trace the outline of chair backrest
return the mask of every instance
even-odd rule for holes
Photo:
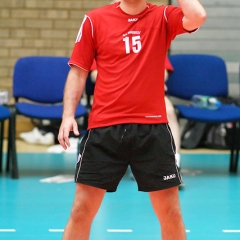
[[[24,98],[35,102],[44,103],[57,103],[63,101],[63,93],[66,80],[70,68],[67,63],[68,63],[69,57],[41,56],[29,56],[18,59],[16,63],[14,68],[13,79],[13,95],[16,99],[20,98]]]
[[[226,97],[228,94],[228,79],[226,67],[225,63],[223,59],[217,56],[201,54],[178,54],[169,56],[169,58],[173,66],[174,71],[169,77],[166,83],[168,89],[167,94],[176,97],[187,100],[190,100],[194,94],[205,95],[220,97]]]

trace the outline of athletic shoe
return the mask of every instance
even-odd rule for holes
[[[32,131],[28,132],[20,133],[20,138],[28,143],[33,144],[50,145],[54,144],[54,134],[50,132],[45,134],[41,133],[37,127],[35,127]]]

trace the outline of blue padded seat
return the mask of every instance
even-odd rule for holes
[[[30,118],[46,119],[47,117],[53,119],[51,120],[57,119],[61,119],[63,110],[63,105],[39,105],[23,102],[19,103],[16,103],[16,107],[18,111],[18,113],[26,116]],[[78,105],[75,113],[75,117],[83,116],[84,115],[87,113],[86,108],[82,105]]]
[[[175,105],[180,113],[186,118],[190,120],[204,122],[213,123],[234,122],[238,122],[239,120],[240,108],[230,104],[223,104],[220,108],[215,110],[210,110],[201,108],[191,107],[177,104]]]
[[[4,121],[10,118],[10,112],[8,108],[4,106],[0,106],[0,121]]]

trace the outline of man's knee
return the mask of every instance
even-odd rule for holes
[[[105,190],[100,189],[93,187],[81,184],[78,183],[77,185],[75,198],[74,201],[72,209],[71,216],[74,221],[80,221],[84,220],[85,221],[89,219],[90,221],[93,219],[97,212],[100,206],[103,197],[105,193]]]
[[[172,219],[173,221],[176,220],[181,220],[182,218],[182,216],[181,211],[179,206],[171,206],[167,208],[166,211],[165,215],[168,219]]]
[[[92,217],[90,216],[94,216],[93,212],[91,215],[91,207],[89,202],[79,200],[75,199],[74,203],[72,208],[71,215],[72,220],[76,222],[80,222],[85,219],[85,220]]]

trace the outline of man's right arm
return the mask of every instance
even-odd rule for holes
[[[183,12],[184,16],[183,21],[183,25],[184,29],[190,31],[194,30],[198,28],[203,24],[206,19],[207,15],[205,10],[201,4],[198,0],[177,0]]]
[[[75,135],[79,135],[77,122],[75,120],[75,114],[76,108],[79,103],[82,94],[84,89],[87,76],[88,72],[78,67],[73,65],[70,70],[67,79],[64,91],[64,105],[62,118],[62,122],[59,130],[58,139],[59,142],[65,150],[66,148],[70,146],[69,137],[70,130],[71,131],[73,131]]]

